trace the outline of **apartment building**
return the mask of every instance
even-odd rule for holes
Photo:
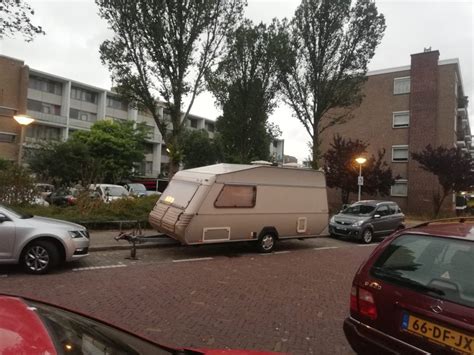
[[[368,79],[363,88],[365,96],[361,105],[352,112],[352,118],[345,123],[333,126],[324,131],[322,135],[322,153],[327,150],[335,134],[352,139],[361,139],[370,144],[368,155],[374,154],[380,149],[385,149],[386,153],[385,158],[397,179],[388,198],[398,203],[404,211],[417,214],[430,213],[432,209],[432,197],[440,188],[436,177],[420,168],[417,162],[411,159],[411,152],[421,152],[429,143],[433,146],[460,147],[474,156],[474,152],[467,108],[468,100],[464,92],[460,65],[458,59],[439,60],[439,52],[428,50],[424,52],[411,55],[411,65],[368,72]],[[340,190],[330,189],[328,195],[330,205],[334,210],[341,206]],[[454,199],[450,198],[443,207],[447,210],[454,210]],[[372,198],[376,197],[363,194],[362,198]],[[352,194],[351,199],[358,198]]]
[[[26,114],[35,119],[34,123],[27,127],[23,144],[25,156],[41,142],[58,140],[66,140],[76,130],[89,130],[96,120],[110,119],[118,121],[123,120],[131,120],[138,123],[145,123],[150,133],[147,143],[145,159],[138,174],[148,177],[157,177],[161,171],[165,171],[169,160],[162,137],[153,119],[150,114],[132,108],[118,97],[114,92],[30,68],[21,60],[0,55],[0,157],[10,160],[16,160],[19,154],[20,132],[20,127],[12,117],[17,114]],[[194,115],[188,115],[186,126],[190,129],[206,129],[212,138],[214,134],[215,121]],[[164,106],[160,108],[162,115],[167,116]]]

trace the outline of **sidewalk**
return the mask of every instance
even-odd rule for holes
[[[131,249],[132,245],[125,240],[121,240],[117,241],[113,238],[119,235],[120,231],[119,229],[114,230],[90,230],[90,244],[89,251],[120,250],[127,249]],[[141,249],[146,248],[156,247],[163,246],[172,246],[179,245],[179,243],[173,239],[168,237],[163,237],[161,241],[155,242],[149,242],[141,244],[137,244],[136,247]],[[142,234],[147,237],[154,236],[158,234],[155,230],[147,229],[149,230],[142,230]],[[129,232],[129,230],[124,230],[124,232]]]

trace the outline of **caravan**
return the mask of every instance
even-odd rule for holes
[[[218,164],[178,172],[173,178],[150,214],[149,222],[155,229],[176,239],[185,245],[246,241],[254,241],[261,252],[271,252],[278,240],[319,236],[328,224],[328,210],[325,178],[323,172],[306,169],[251,165]]]

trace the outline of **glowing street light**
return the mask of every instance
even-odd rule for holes
[[[361,174],[362,165],[367,161],[367,159],[363,157],[359,157],[354,160],[359,164],[359,168],[358,185],[358,201],[362,200],[361,199],[361,188],[363,184],[363,178]]]
[[[13,117],[21,126],[21,131],[20,140],[19,144],[20,144],[19,148],[18,159],[18,165],[21,165],[23,150],[23,146],[25,135],[25,127],[35,121],[34,119],[26,115],[16,115]]]

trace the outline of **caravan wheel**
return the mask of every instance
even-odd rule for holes
[[[271,233],[265,233],[259,238],[258,243],[258,250],[263,253],[268,253],[272,252],[275,246],[276,242],[276,236]]]

